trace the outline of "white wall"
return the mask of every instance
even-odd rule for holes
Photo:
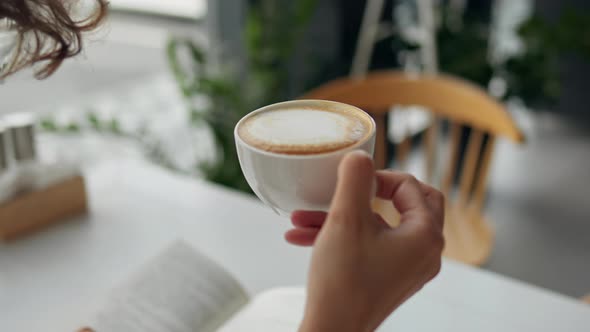
[[[207,0],[110,0],[112,8],[152,13],[166,15],[194,18],[201,18],[205,16],[207,9]]]

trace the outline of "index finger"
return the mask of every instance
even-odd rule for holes
[[[402,216],[406,214],[415,212],[422,213],[430,213],[425,196],[420,187],[418,180],[414,177],[408,174],[394,171],[389,171],[385,172],[376,172],[377,186],[377,197],[392,201],[395,206]]]

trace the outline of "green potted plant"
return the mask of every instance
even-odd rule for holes
[[[225,67],[210,64],[208,55],[201,46],[189,39],[171,39],[167,47],[170,66],[184,98],[188,101],[191,119],[195,124],[206,123],[213,134],[217,159],[201,163],[199,167],[206,179],[219,184],[246,192],[251,191],[241,172],[234,144],[233,129],[241,117],[249,112],[262,106],[284,100],[288,97],[288,66],[296,44],[303,32],[313,12],[317,0],[299,0],[287,2],[278,2],[274,0],[259,0],[250,2],[247,13],[244,37],[246,52],[245,66],[247,70],[243,78]],[[195,106],[190,101],[199,96],[204,96],[208,101],[204,107]],[[188,56],[188,63],[181,61],[181,52]]]

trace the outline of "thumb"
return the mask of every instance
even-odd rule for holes
[[[332,201],[329,215],[333,216],[337,214],[338,218],[327,218],[330,219],[342,219],[342,222],[356,222],[367,214],[371,213],[371,205],[372,193],[375,180],[375,173],[372,159],[365,151],[353,151],[345,156],[340,163],[338,170],[338,180],[334,196]]]

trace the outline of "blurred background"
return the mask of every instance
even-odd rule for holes
[[[88,36],[84,55],[66,62],[55,75],[43,81],[34,80],[30,71],[22,72],[0,84],[0,114],[29,111],[39,116],[40,145],[91,165],[108,158],[129,157],[146,159],[173,172],[199,177],[244,192],[250,192],[240,172],[233,145],[233,126],[241,116],[265,104],[296,98],[331,79],[391,68],[412,73],[451,74],[472,82],[504,104],[527,140],[521,146],[506,140],[499,140],[491,169],[485,214],[495,230],[495,246],[482,267],[575,297],[590,293],[590,166],[590,105],[587,92],[590,81],[590,2],[582,0],[425,0],[348,1],[338,0],[111,0],[111,12],[106,25],[99,31]],[[387,162],[396,168],[394,144],[422,134],[429,124],[424,110],[413,106],[389,121],[387,136],[391,145]],[[358,37],[374,31],[369,44]],[[373,15],[364,15],[366,6],[376,8]]]

